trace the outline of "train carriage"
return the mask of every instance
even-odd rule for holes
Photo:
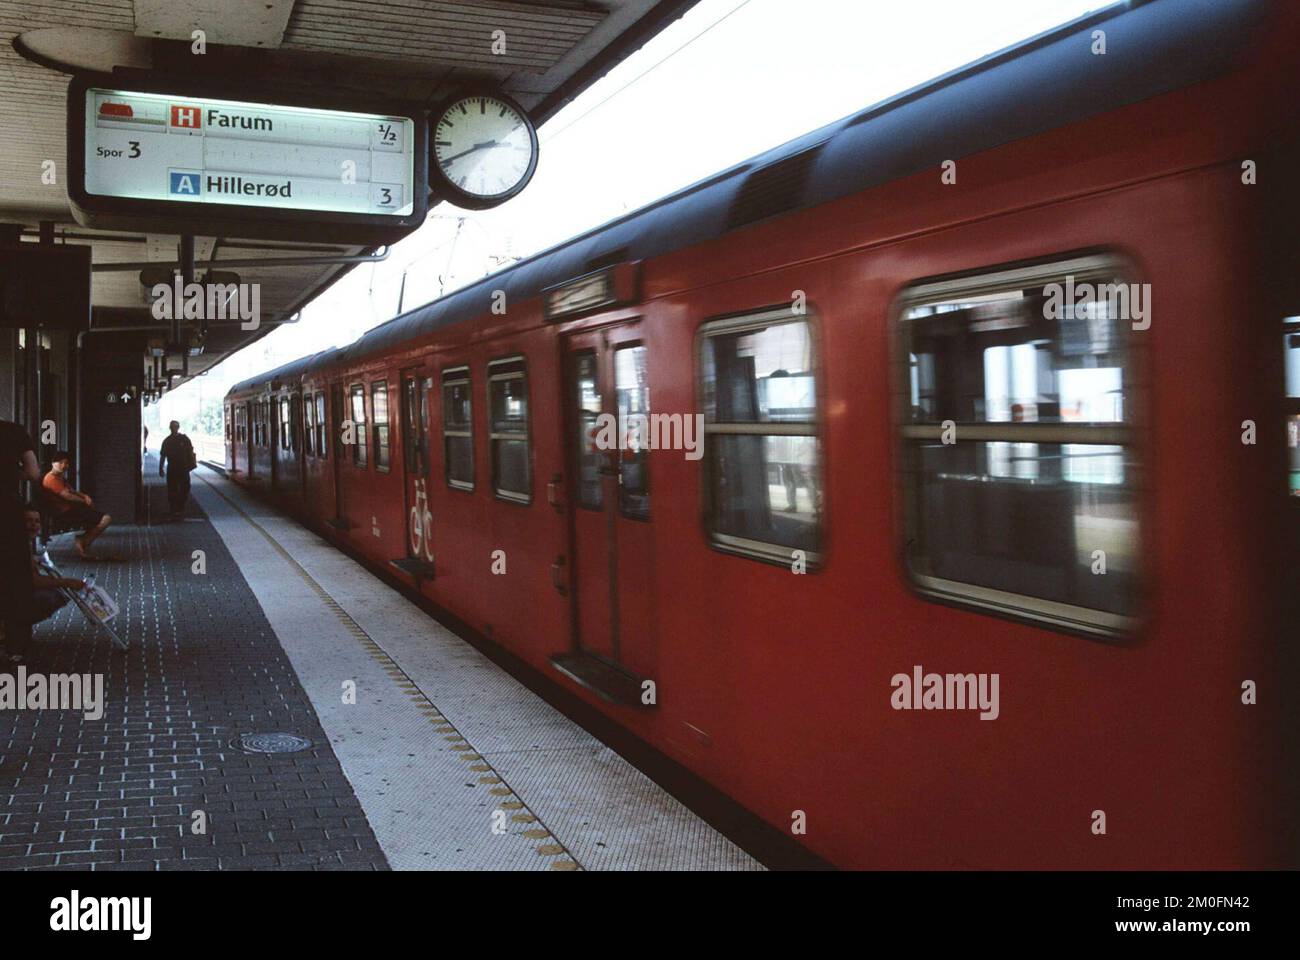
[[[378,327],[351,345],[267,372],[232,389],[231,476],[275,495],[283,505],[787,833],[830,862],[849,867],[1269,867],[1293,863],[1294,760],[1283,752],[1293,660],[1298,498],[1287,497],[1283,350],[1298,303],[1295,85],[1300,11],[1260,0],[1159,0],[1103,10],[818,131]]]

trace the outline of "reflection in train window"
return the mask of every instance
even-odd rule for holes
[[[390,463],[389,440],[388,396],[387,381],[379,381],[371,384],[371,411],[373,426],[375,461],[376,469],[380,472],[388,472]]]
[[[1132,442],[1130,405],[1132,381],[1127,345],[1130,288],[1107,260],[1094,258],[917,287],[905,295],[900,316],[908,396],[902,429],[907,561],[915,582],[925,592],[1090,633],[1108,635],[1131,629],[1138,601],[1138,466]]]
[[[464,490],[472,490],[474,486],[474,462],[473,451],[471,390],[468,367],[461,367],[444,371],[442,379],[443,432],[446,482],[452,487]]]
[[[708,523],[711,539],[718,548],[787,564],[802,558],[811,564],[821,558],[823,498],[820,443],[817,434],[816,356],[810,323],[784,308],[744,317],[707,322],[701,330],[701,384],[706,436]]]
[[[352,458],[354,465],[361,467],[367,466],[368,460],[367,422],[365,412],[365,387],[361,384],[353,384],[350,389],[351,419],[353,426]]]
[[[314,456],[315,448],[315,435],[314,424],[315,410],[312,394],[306,393],[303,400],[303,410],[305,422],[304,439],[304,445],[305,453],[309,456]]]
[[[615,386],[618,423],[628,425],[627,429],[621,429],[618,455],[620,510],[627,518],[646,521],[650,520],[650,499],[648,469],[651,434],[650,421],[650,404],[646,370],[646,348],[639,344],[617,348],[614,355]]]
[[[328,446],[325,441],[327,425],[326,418],[326,394],[322,391],[315,394],[316,417],[315,415],[316,447],[318,458],[327,459],[328,455]]]
[[[596,447],[597,425],[602,411],[603,401],[600,393],[596,355],[591,350],[574,355],[574,376],[576,421],[574,442],[578,453],[578,507],[596,511],[603,508],[603,490],[601,469],[604,462],[604,454]]]
[[[280,446],[282,450],[289,450],[291,446],[291,422],[290,401],[288,397],[281,397],[279,401],[279,434]]]
[[[531,499],[531,471],[529,447],[528,395],[525,362],[522,357],[491,361],[488,366],[490,434],[493,488],[498,497],[527,504]]]

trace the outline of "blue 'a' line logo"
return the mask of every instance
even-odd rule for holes
[[[169,171],[170,185],[169,191],[171,195],[197,197],[201,194],[201,174],[197,172]]]

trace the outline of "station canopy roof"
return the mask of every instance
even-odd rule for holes
[[[266,82],[268,90],[308,89],[316,95],[399,99],[433,105],[463,86],[490,82],[518,100],[539,125],[692,6],[697,0],[557,0],[437,2],[433,0],[81,0],[0,0],[0,223],[22,223],[26,239],[36,237],[40,222],[53,223],[56,238],[93,245],[93,262],[177,262],[179,236],[110,232],[76,225],[65,187],[67,86],[73,71],[108,72],[119,69],[177,74],[210,71],[213,77]],[[190,360],[191,377],[285,321],[350,268],[346,263],[314,266],[231,267],[243,281],[261,284],[262,325],[254,332],[241,330],[238,324],[212,326],[201,355]],[[150,315],[138,270],[94,273],[92,330],[159,325],[159,337],[168,331]],[[237,260],[367,254],[371,248],[310,242],[251,241],[234,237],[197,237],[196,261]],[[193,30],[203,29],[208,51],[201,57],[190,54]],[[489,40],[495,30],[506,30],[506,52],[493,53]],[[45,160],[55,160],[58,183],[43,184],[41,174]]]

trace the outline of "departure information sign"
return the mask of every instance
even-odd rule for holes
[[[331,213],[405,216],[412,214],[416,168],[414,122],[409,118],[90,87],[86,90],[84,188],[87,194],[119,198],[303,210]]]

